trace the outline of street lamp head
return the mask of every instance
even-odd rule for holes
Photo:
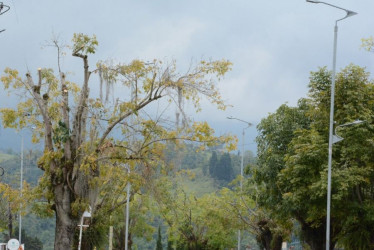
[[[347,123],[340,125],[336,126],[339,127],[344,127],[354,125],[360,124],[366,122],[358,119],[352,122]]]
[[[316,4],[320,3],[323,4],[339,9],[344,10],[346,12],[346,16],[340,19],[336,20],[336,22],[340,21],[347,18],[357,14],[357,13],[340,7],[332,4],[321,1],[310,0],[306,0],[306,2],[312,3],[316,3]]]
[[[346,18],[352,16],[357,15],[357,13],[349,10],[346,10],[347,13]]]
[[[253,125],[252,123],[239,119],[231,116],[227,117],[227,119],[231,119],[240,121],[247,124],[248,126],[249,127]]]
[[[358,120],[353,121],[352,124],[360,124],[366,122],[361,120],[358,119]]]
[[[355,121],[349,123],[341,124],[343,125],[338,125],[335,129],[335,134],[332,135],[332,144],[334,144],[343,140],[344,138],[338,135],[337,133],[337,129],[340,127],[344,127],[360,124],[366,122],[366,121],[359,120],[355,120]]]

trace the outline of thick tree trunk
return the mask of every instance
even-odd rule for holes
[[[321,226],[317,227],[311,227],[310,225],[301,222],[302,228],[302,233],[305,240],[308,245],[310,246],[311,250],[316,250],[325,249],[326,247],[326,231],[325,224],[321,224]],[[337,241],[332,240],[334,236],[332,233],[330,236],[330,249],[334,249],[336,242]]]
[[[257,235],[256,239],[260,247],[260,248],[268,250],[272,250],[271,249],[272,233],[271,232],[268,228],[268,227],[263,228],[263,226],[260,230],[260,234],[258,235]]]
[[[272,250],[281,250],[282,246],[283,237],[281,235],[275,234],[272,232],[269,226],[269,221],[265,220],[260,220],[257,224],[259,231],[257,237],[256,235],[256,240],[261,249]]]
[[[283,237],[279,235],[273,235],[272,239],[271,248],[273,250],[281,250],[282,248]]]
[[[54,250],[64,250],[73,249],[75,231],[77,227],[79,220],[72,215],[71,209],[71,205],[73,201],[73,196],[72,192],[66,184],[60,184],[54,188],[55,200],[56,208],[55,206],[56,212],[56,220],[55,239]]]

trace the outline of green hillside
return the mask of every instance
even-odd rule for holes
[[[6,161],[16,157],[15,155],[8,154],[0,152],[0,163],[4,161]]]
[[[230,154],[232,173],[231,180],[221,180],[216,177],[211,175],[209,163],[214,151],[210,150],[197,152],[193,145],[188,145],[181,149],[169,148],[166,153],[167,157],[167,164],[174,166],[175,180],[186,193],[193,194],[197,197],[201,197],[208,194],[217,192],[224,186],[229,186],[230,181],[236,177],[240,172],[240,167],[241,157],[239,153]],[[54,229],[55,223],[53,218],[41,218],[32,214],[28,214],[23,217],[23,228],[25,235],[37,237],[43,244],[43,249],[53,249]],[[19,154],[8,154],[0,151],[0,166],[4,167],[5,173],[1,181],[17,186],[19,184],[20,162],[20,158]],[[41,176],[42,172],[36,165],[38,152],[24,152],[24,179],[33,186],[37,184],[37,180]],[[133,238],[138,249],[154,249],[157,237],[157,230],[155,230],[152,241],[148,241],[143,238]],[[163,224],[162,219],[156,216],[156,220],[152,222],[152,220],[146,222],[156,229],[161,224],[162,228],[164,246],[167,242],[167,226]],[[251,152],[246,152],[246,156],[244,160],[245,165],[255,160]],[[218,159],[222,159],[223,152],[217,151]],[[0,242],[4,242],[5,238],[5,234],[0,235]],[[16,231],[18,225],[17,218],[13,223]],[[7,228],[3,228],[3,234]],[[249,236],[244,238],[250,239]]]
[[[41,250],[39,245],[32,247],[35,241],[43,243],[43,249],[53,249],[54,229],[55,221],[54,223],[54,218],[41,218],[31,213],[27,213],[22,218],[22,237],[26,242],[27,249]],[[0,182],[9,184],[15,188],[18,188],[19,184],[21,160],[19,154],[0,152],[0,165],[4,170],[4,175],[0,178]],[[36,185],[40,176],[43,172],[36,166],[36,162],[41,152],[36,152],[29,150],[24,152],[23,159],[23,179],[34,187]],[[5,216],[0,223],[4,227],[0,228],[0,242],[5,242],[8,237],[8,216]],[[18,219],[16,214],[12,214],[13,234],[18,236]],[[0,214],[8,215],[8,206],[4,199],[0,196],[0,202],[5,205],[0,207]]]

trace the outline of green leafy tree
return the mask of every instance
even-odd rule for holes
[[[258,183],[265,183],[266,188],[262,194],[260,201],[265,206],[277,214],[294,218],[298,220],[301,226],[302,236],[312,249],[325,249],[325,232],[328,134],[331,74],[323,68],[311,74],[309,88],[309,98],[299,100],[299,107],[293,108],[283,105],[273,114],[263,120],[258,127],[261,135],[257,138],[259,145],[259,166],[254,173]],[[363,125],[352,127],[346,127],[336,131],[346,139],[334,145],[333,150],[331,232],[331,250],[338,241],[348,249],[370,249],[373,244],[373,234],[366,229],[373,226],[371,218],[372,211],[367,204],[372,204],[374,198],[371,193],[373,176],[373,153],[369,153],[373,136],[372,124],[373,114],[373,84],[368,79],[368,74],[364,69],[350,64],[337,75],[336,83],[335,108],[335,124],[343,124],[358,119],[368,121]]]
[[[115,208],[124,204],[125,187],[130,180],[134,189],[139,190],[154,167],[160,164],[166,141],[185,140],[204,142],[212,145],[218,141],[227,141],[227,138],[215,139],[213,130],[205,123],[195,123],[181,128],[171,129],[160,116],[152,117],[143,110],[162,99],[172,101],[177,100],[178,96],[191,100],[196,109],[200,109],[199,101],[203,96],[220,108],[226,108],[214,83],[222,78],[231,67],[231,63],[225,60],[217,61],[202,61],[193,66],[186,74],[178,73],[175,63],[163,63],[157,59],[151,62],[136,60],[126,64],[97,63],[97,69],[90,70],[89,55],[95,53],[98,42],[95,36],[91,37],[83,34],[75,34],[73,38],[72,56],[82,61],[82,84],[78,85],[70,81],[59,65],[57,75],[52,69],[44,68],[37,69],[36,81],[31,72],[27,72],[23,78],[16,69],[6,68],[1,78],[4,88],[23,97],[15,108],[4,108],[0,109],[3,126],[20,130],[26,126],[34,126],[32,142],[44,141],[43,155],[38,159],[38,165],[44,172],[37,188],[31,191],[26,184],[23,193],[23,202],[31,203],[32,198],[47,200],[45,204],[38,203],[34,205],[41,214],[56,214],[55,249],[71,249],[74,244],[74,235],[83,212],[91,205],[93,216],[107,214]],[[102,98],[94,98],[90,92],[90,78],[97,72],[102,83],[110,88],[116,83],[121,83],[127,92],[121,93],[121,98],[110,104]],[[60,59],[62,48],[58,42],[54,41]],[[126,164],[132,170],[130,176],[124,168]],[[119,131],[121,139],[115,136],[114,131]],[[11,193],[7,188],[3,187],[0,191]]]
[[[168,237],[167,246],[167,250],[171,250],[174,249],[173,244],[173,243],[169,238],[171,237]]]
[[[217,198],[213,193],[199,198],[192,194],[188,194],[178,186],[176,182],[171,181],[164,177],[154,184],[158,188],[152,188],[155,201],[157,202],[161,216],[169,227],[169,241],[177,242],[177,249],[222,249],[234,247],[236,242],[236,236],[237,220],[233,220],[232,214],[223,209],[219,209],[222,205],[221,200]]]
[[[240,229],[243,233],[245,231],[253,235],[260,249],[273,250],[280,250],[282,246],[282,242],[288,239],[289,237],[291,226],[290,220],[281,220],[274,216],[266,209],[262,207],[259,207],[257,201],[260,190],[264,186],[257,186],[251,178],[244,181],[243,190],[238,187],[231,190],[227,188],[222,188],[216,197],[217,201],[215,206],[221,213],[231,215],[232,222],[231,226],[236,229]]]

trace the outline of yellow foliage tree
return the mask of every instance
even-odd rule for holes
[[[0,109],[3,125],[10,128],[21,129],[26,126],[33,126],[33,142],[44,141],[44,153],[37,163],[44,172],[37,188],[32,191],[34,199],[42,197],[48,201],[47,206],[36,205],[39,211],[54,211],[56,216],[55,249],[72,249],[76,227],[84,210],[91,206],[93,214],[110,212],[118,206],[126,202],[124,189],[130,179],[135,193],[145,181],[150,179],[155,167],[162,162],[164,146],[167,141],[187,140],[201,142],[206,145],[230,142],[230,137],[214,137],[214,131],[205,123],[195,123],[191,125],[176,127],[161,114],[149,115],[145,110],[151,110],[162,98],[178,105],[181,98],[191,100],[196,110],[200,109],[199,102],[203,96],[223,110],[226,107],[215,85],[231,67],[231,63],[225,60],[215,61],[202,61],[192,66],[186,74],[178,74],[175,62],[167,63],[157,60],[150,62],[135,60],[127,64],[112,64],[99,62],[95,70],[89,70],[88,55],[95,53],[98,43],[95,36],[91,37],[83,34],[75,34],[73,38],[72,55],[83,62],[83,78],[81,86],[69,81],[59,65],[57,74],[51,69],[39,68],[35,79],[29,71],[22,78],[17,70],[6,68],[1,78],[4,87],[9,93],[22,95],[22,99],[15,108],[8,107]],[[97,72],[101,82],[111,86],[118,82],[116,93],[118,97],[113,103],[92,96],[89,85],[91,76]],[[54,41],[60,59],[62,47]],[[125,166],[132,171],[128,175]]]

